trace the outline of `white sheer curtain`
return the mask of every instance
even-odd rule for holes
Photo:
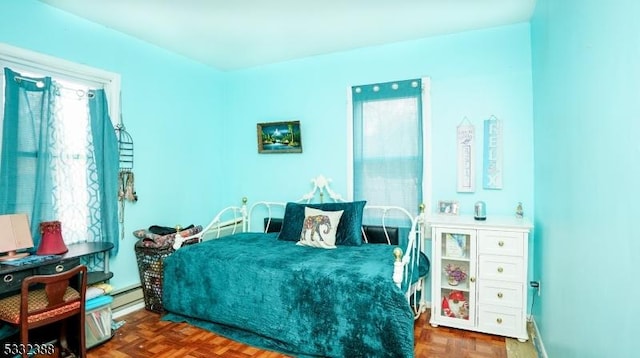
[[[353,195],[355,200],[366,200],[371,205],[394,205],[403,207],[417,214],[419,205],[423,200],[423,151],[422,88],[421,78],[408,80],[352,87],[353,127]]]

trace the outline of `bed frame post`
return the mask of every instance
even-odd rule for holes
[[[243,196],[242,201],[241,209],[242,219],[242,232],[248,232],[249,230],[248,214],[247,210],[247,206],[248,198]]]
[[[419,213],[417,219],[417,249],[418,253],[423,253],[424,249],[425,231],[427,223],[425,219],[425,211],[426,205],[422,202],[419,206]],[[422,291],[420,297],[416,311],[415,319],[417,319],[422,312],[426,311],[427,307],[426,296],[426,277],[420,278],[419,285],[416,290]]]
[[[400,289],[403,279],[404,264],[402,260],[403,254],[402,248],[397,247],[393,250],[393,254],[395,258],[394,264],[393,279],[394,282]]]

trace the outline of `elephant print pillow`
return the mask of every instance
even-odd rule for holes
[[[308,207],[305,207],[305,220],[304,218],[300,239],[296,245],[300,245],[320,248],[331,249],[336,248],[336,234],[338,225],[341,217],[344,211],[325,211]]]

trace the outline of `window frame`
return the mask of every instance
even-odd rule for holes
[[[112,126],[115,127],[121,123],[121,78],[120,74],[96,68],[51,56],[1,43],[0,44],[0,143],[2,136],[2,125],[4,114],[4,66],[30,77],[50,77],[54,80],[71,83],[90,88],[104,90],[108,103],[107,109]]]
[[[431,190],[432,180],[431,175],[432,171],[431,164],[431,140],[430,136],[431,130],[431,109],[430,95],[431,81],[429,77],[421,77],[422,86],[421,90],[422,110],[423,166],[422,181],[423,203],[426,208],[430,208],[432,199]],[[347,114],[346,119],[347,151],[346,165],[347,164],[346,172],[347,182],[347,200],[352,201],[354,196],[354,189],[353,185],[354,175],[354,153],[354,145],[353,138],[354,134],[352,86],[347,86]]]
[[[9,45],[0,42],[0,68],[9,67],[15,71],[26,71],[84,84],[95,87],[102,87],[106,94],[109,107],[109,115],[114,126],[120,122],[121,112],[120,94],[121,86],[121,78],[120,74],[103,70],[78,63]],[[0,92],[4,97],[4,82],[1,83],[2,89]],[[4,73],[1,73],[0,78],[4,81]],[[4,109],[0,107],[0,114],[2,114]],[[0,99],[0,104],[4,101]]]

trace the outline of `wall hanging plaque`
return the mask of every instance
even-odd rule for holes
[[[457,192],[475,192],[475,129],[466,116],[457,128]]]
[[[490,118],[484,121],[484,142],[483,165],[483,189],[502,189],[503,185],[503,163],[502,144],[503,140],[502,135],[502,122],[492,115]]]

